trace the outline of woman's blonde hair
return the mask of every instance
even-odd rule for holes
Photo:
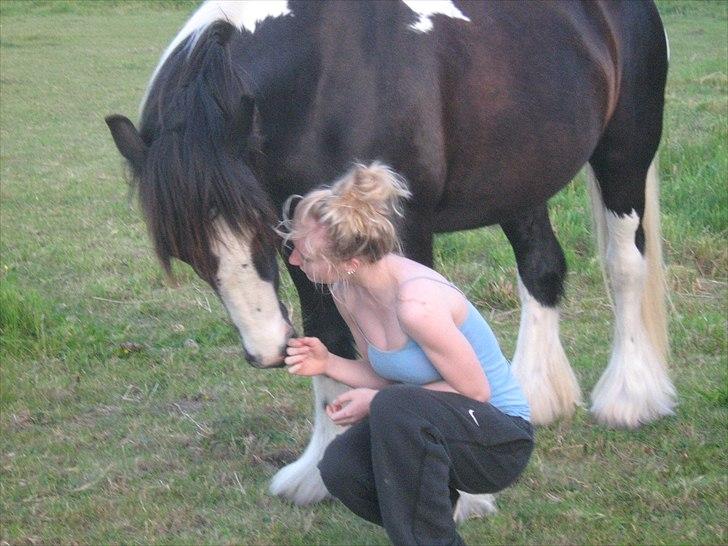
[[[356,257],[372,263],[377,261],[390,252],[401,252],[401,245],[396,228],[397,219],[403,216],[402,201],[412,196],[403,178],[381,162],[374,162],[369,165],[356,164],[342,177],[329,186],[323,186],[300,198],[292,219],[289,212],[292,199],[301,196],[292,196],[284,206],[283,234],[286,241],[295,240],[310,241],[309,234],[320,225],[328,237],[324,248],[314,249],[307,245],[309,252],[316,252],[330,262],[342,262]],[[313,225],[309,222],[304,220],[313,220]]]

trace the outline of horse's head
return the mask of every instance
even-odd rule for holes
[[[276,257],[276,240],[273,227],[277,219],[268,196],[248,165],[254,108],[252,94],[242,75],[231,65],[230,40],[237,30],[227,23],[217,23],[195,38],[194,49],[184,42],[169,56],[157,72],[144,105],[139,130],[125,116],[113,115],[105,119],[119,151],[127,160],[157,255],[168,273],[172,257],[186,262],[216,291],[240,333],[247,359],[253,366],[264,368],[282,365],[286,344],[293,331],[285,309],[277,297],[279,278]]]

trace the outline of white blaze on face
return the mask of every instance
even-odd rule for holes
[[[285,345],[292,332],[292,328],[282,314],[273,283],[261,278],[255,266],[248,242],[235,237],[224,221],[216,220],[220,239],[213,243],[213,251],[218,258],[217,289],[231,319],[239,331],[245,350],[256,361],[250,363],[258,367],[266,367],[280,364],[284,355]]]
[[[430,16],[438,14],[453,18],[457,18],[469,22],[471,20],[466,16],[454,5],[452,1],[440,0],[403,0],[406,5],[412,10],[419,15],[419,21],[409,26],[413,29],[423,33],[431,30],[433,26]]]

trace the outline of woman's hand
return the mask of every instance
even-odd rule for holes
[[[303,337],[301,338],[292,338],[288,340],[287,357],[283,360],[288,367],[289,373],[305,376],[312,376],[326,374],[326,368],[329,357],[329,352],[325,345],[317,338],[313,337]]]
[[[326,413],[332,420],[336,424],[340,426],[352,425],[360,421],[364,418],[369,415],[370,405],[372,400],[378,391],[373,389],[365,388],[357,388],[346,392],[338,397],[330,404],[326,406]]]

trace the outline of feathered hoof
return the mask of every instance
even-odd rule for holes
[[[479,518],[488,515],[493,514],[497,512],[497,507],[495,501],[495,496],[490,494],[471,494],[460,491],[460,495],[453,514],[453,519],[457,524],[471,518]]]
[[[581,391],[577,380],[565,357],[556,364],[551,365],[551,373],[545,376],[537,373],[527,374],[521,373],[520,384],[529,403],[531,416],[530,420],[533,425],[548,425],[561,418],[570,417],[578,406],[582,404]]]
[[[664,365],[650,347],[633,344],[624,349],[615,351],[606,370],[594,388],[591,396],[592,404],[591,411],[597,421],[610,427],[634,429],[642,425],[674,413],[676,402],[676,392]]]
[[[592,402],[591,411],[596,421],[613,428],[635,429],[665,416],[673,415],[676,402],[676,396],[674,388],[666,377],[661,381],[653,381],[652,387],[646,388],[644,383],[624,382],[610,374],[597,384],[592,394]]]
[[[306,505],[315,503],[328,498],[329,494],[320,476],[320,472],[316,466],[305,461],[299,460],[283,468],[275,474],[270,484],[269,490],[272,495],[283,497],[297,505]]]
[[[558,420],[564,418],[570,418],[574,413],[575,409],[582,404],[580,391],[577,384],[576,387],[566,392],[555,394],[553,390],[546,390],[542,393],[538,394],[532,393],[528,398],[531,411],[531,424],[539,426],[549,425]]]

